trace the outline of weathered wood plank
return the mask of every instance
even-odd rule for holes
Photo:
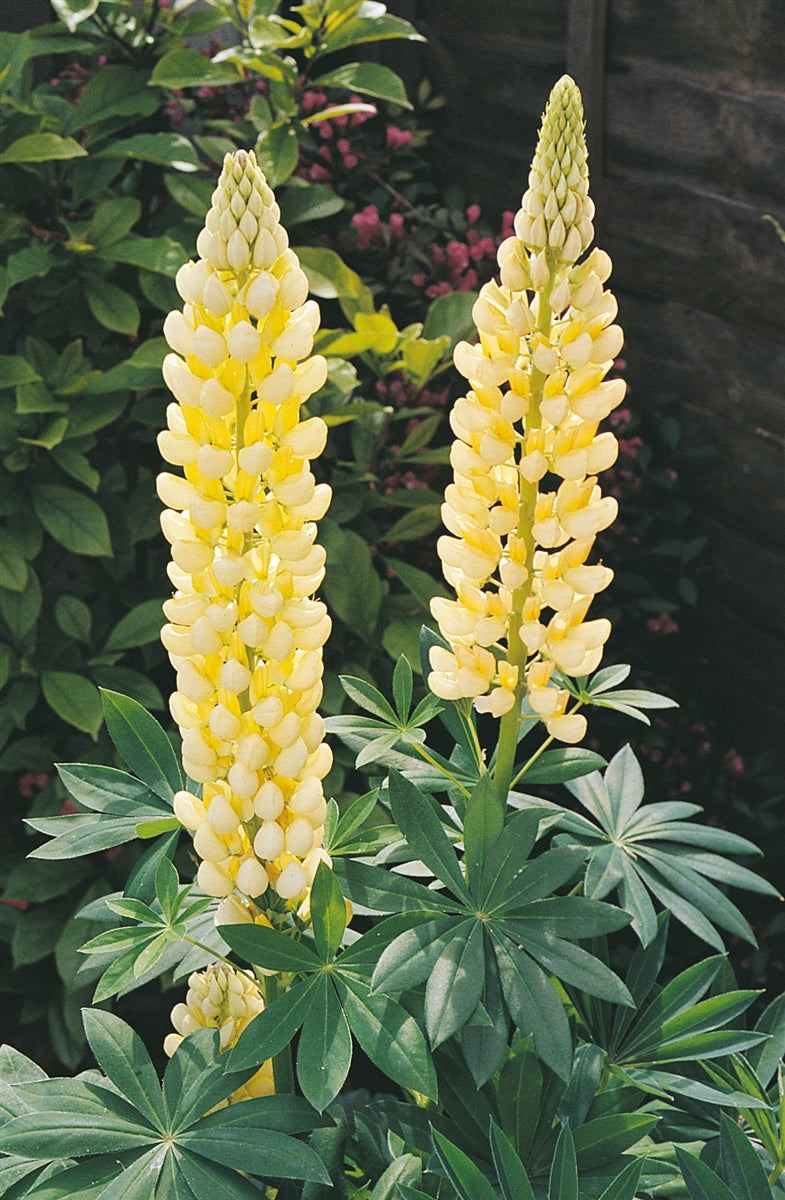
[[[657,300],[678,300],[682,305],[721,317],[735,325],[781,337],[785,334],[782,277],[785,251],[759,206],[687,184],[676,175],[666,179],[662,172],[645,174],[622,173],[621,163],[609,163],[604,212],[598,217],[599,239],[614,259],[616,287]],[[773,214],[781,220],[785,215],[781,210]]]
[[[599,182],[603,172],[604,120],[605,110],[604,86],[605,76],[605,45],[607,0],[569,0],[566,58],[567,71],[581,88],[586,124],[586,135],[590,162],[594,178]]]
[[[625,355],[634,400],[638,392],[647,398],[666,391],[680,395],[686,404],[699,410],[718,427],[729,427],[733,437],[761,429],[759,450],[763,455],[785,435],[785,343],[762,332],[737,327],[731,317],[703,313],[682,303],[678,296],[660,302],[633,292],[621,279],[621,257],[617,256],[611,283],[619,298],[620,319],[626,334]]]
[[[785,144],[785,79],[777,93],[755,95],[718,89],[715,82],[663,73],[661,66],[647,61],[629,60],[626,74],[610,75],[607,80],[608,111],[606,156],[611,174],[617,165],[626,171],[673,176],[704,191],[714,190],[730,198],[770,208],[781,208],[785,189],[785,160],[781,149]]]

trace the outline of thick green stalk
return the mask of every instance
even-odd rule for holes
[[[526,688],[524,675],[528,652],[520,637],[519,629],[524,605],[530,594],[535,546],[532,530],[538,492],[537,483],[525,481],[521,476],[518,525],[515,535],[525,543],[528,578],[514,594],[508,632],[508,662],[518,668],[518,680],[515,691],[515,705],[501,718],[494,773],[494,782],[497,801],[504,809],[513,779],[521,719],[520,712]],[[529,411],[526,422],[527,433],[540,428],[540,404],[546,376],[535,366],[531,372]],[[537,329],[543,336],[548,337],[552,322],[550,295],[555,279],[555,271],[552,265],[549,280],[540,294]]]

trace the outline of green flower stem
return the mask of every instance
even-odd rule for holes
[[[547,737],[534,753],[520,769],[513,779],[510,786],[514,787],[541,755],[554,741],[553,735]],[[584,702],[579,699],[570,711],[570,715],[574,714],[582,707]]]
[[[235,452],[238,462],[238,471],[239,469],[239,455],[240,451],[244,446],[244,435],[245,425],[251,411],[251,386],[247,382],[241,396],[237,399],[235,421],[236,447]]]
[[[518,668],[518,680],[515,691],[516,700],[511,709],[501,718],[494,773],[494,783],[497,800],[504,810],[513,779],[521,719],[521,705],[526,692],[525,673],[528,651],[520,636],[520,620],[525,602],[530,596],[534,553],[536,548],[532,530],[538,493],[537,482],[529,482],[520,477],[520,501],[516,536],[524,541],[526,552],[527,579],[514,593],[508,633],[508,662]],[[540,428],[540,406],[546,375],[536,367],[531,372],[529,412],[526,425],[527,433]],[[555,266],[552,261],[548,282],[539,294],[537,331],[545,337],[549,338],[552,322],[550,294],[555,281]]]
[[[431,756],[423,746],[419,743],[410,743],[420,756],[449,780],[452,785],[462,792],[467,799],[470,797],[470,792],[449,772]]]
[[[295,1088],[291,1046],[287,1046],[273,1057],[273,1075],[276,1094],[294,1094]],[[260,978],[265,998],[265,1005],[269,1006],[279,995],[283,994],[285,987],[280,985],[279,975],[267,975]]]
[[[220,961],[225,963],[234,970],[236,969],[236,964],[226,956],[221,954],[211,947],[188,935],[183,935],[183,941],[187,942],[204,951],[215,961]]]

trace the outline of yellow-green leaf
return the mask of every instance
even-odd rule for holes
[[[85,156],[88,152],[73,138],[60,136],[53,133],[42,133],[21,137],[12,142],[0,155],[0,162],[8,163],[41,162],[53,160],[62,160]]]

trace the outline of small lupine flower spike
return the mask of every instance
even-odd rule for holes
[[[201,886],[209,895],[259,897],[271,885],[281,898],[295,903],[305,895],[319,862],[325,804],[321,782],[332,764],[318,707],[322,693],[322,648],[331,628],[325,605],[314,596],[324,576],[325,550],[315,542],[317,521],[329,506],[330,488],[316,482],[309,465],[324,449],[327,428],[319,416],[301,421],[301,406],[326,380],[325,358],[310,355],[320,313],[279,218],[279,209],[252,152],[228,154],[197,247],[200,259],[183,265],[175,279],[185,307],[168,315],[163,329],[172,351],[162,365],[165,381],[177,400],[167,410],[168,429],[158,436],[163,459],[183,469],[184,476],[162,473],[157,492],[167,507],[160,519],[173,556],[168,571],[176,592],[166,603],[162,639],[178,675],[170,706],[183,738],[183,764],[189,776],[204,786],[202,798],[183,790],[174,798],[175,815],[194,834]]]
[[[568,692],[551,681],[554,668],[572,677],[595,670],[611,628],[607,619],[585,620],[593,596],[611,582],[612,570],[591,560],[595,537],[615,520],[617,501],[601,494],[596,475],[616,461],[617,444],[612,432],[597,433],[599,424],[625,397],[624,381],[604,379],[623,345],[615,298],[602,286],[611,274],[609,256],[597,248],[579,263],[593,237],[582,107],[578,88],[566,75],[552,89],[526,191],[515,221],[515,234],[500,245],[501,286],[492,281],[483,287],[473,311],[480,344],[458,343],[454,361],[472,388],[452,409],[454,482],[446,489],[442,515],[449,534],[438,541],[445,577],[457,592],[454,600],[435,598],[431,608],[451,649],[433,648],[429,687],[445,699],[473,698],[476,709],[499,717],[518,708],[524,695],[553,738],[577,743],[587,726],[582,714],[567,712]]]
[[[168,1034],[164,1041],[164,1052],[171,1057],[186,1036],[201,1028],[217,1028],[220,1033],[220,1048],[222,1052],[233,1047],[248,1024],[265,1006],[260,990],[251,974],[223,963],[214,963],[205,970],[193,973],[189,978],[185,1003],[177,1003],[171,1012],[171,1020],[176,1032]],[[267,1060],[248,1081],[230,1096],[228,1104],[255,1097],[274,1094],[274,1086],[272,1060]]]

